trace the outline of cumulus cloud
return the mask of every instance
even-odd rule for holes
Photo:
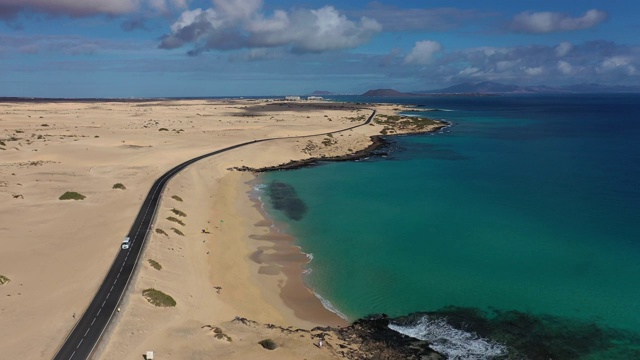
[[[454,8],[435,8],[431,9],[423,8],[412,8],[410,9],[384,5],[375,2],[370,4],[366,9],[358,11],[351,11],[350,14],[372,18],[380,22],[386,31],[413,31],[418,30],[443,31],[462,27],[468,24],[470,20],[483,19],[495,16],[497,14],[482,12],[475,10],[466,10]]]
[[[574,31],[593,27],[605,21],[608,17],[607,12],[596,9],[590,9],[582,17],[572,17],[567,14],[555,12],[524,12],[515,16],[510,25],[511,29],[517,32],[537,34],[557,32]]]
[[[166,12],[170,7],[179,8],[184,8],[187,4],[187,0],[0,0],[0,18],[11,18],[21,12],[32,12],[75,17],[91,16],[100,14],[111,15],[121,15],[128,14],[143,9],[148,9],[161,12]]]
[[[429,63],[432,59],[434,55],[442,50],[441,44],[434,41],[427,40],[416,42],[415,46],[408,55],[404,59],[405,63],[409,64],[413,64],[424,65]]]
[[[528,67],[523,69],[525,74],[529,76],[538,76],[543,74],[545,72],[544,71],[543,67],[539,66],[537,67]]]
[[[576,72],[575,68],[568,62],[566,61],[561,60],[557,62],[557,67],[558,71],[564,75],[574,75]]]
[[[204,51],[217,50],[229,50],[247,48],[261,48],[286,47],[289,51],[299,53],[318,52],[354,48],[366,42],[376,33],[382,30],[381,25],[375,20],[363,17],[356,21],[348,18],[332,6],[326,6],[315,10],[299,9],[289,11],[277,10],[271,15],[262,13],[262,0],[238,0],[234,1],[214,0],[214,7],[205,10],[199,9],[185,11],[171,26],[171,33],[163,37],[158,47],[165,49],[175,49],[191,43],[195,47],[187,53],[197,55]]]
[[[569,42],[563,42],[556,46],[555,48],[555,52],[558,57],[563,57],[567,55],[573,49],[573,45]]]
[[[636,66],[633,63],[633,59],[629,56],[612,56],[604,59],[597,68],[598,73],[620,72],[629,75],[637,75],[638,73]]]
[[[570,45],[564,43],[554,46],[539,45],[506,47],[482,47],[451,51],[440,51],[436,57],[431,57],[431,61],[406,76],[413,76],[417,73],[422,74],[430,80],[442,83],[456,83],[470,81],[493,81],[522,84],[526,82],[530,85],[548,84],[548,85],[585,82],[638,82],[632,78],[640,77],[640,49],[618,44],[608,41],[592,41]],[[398,62],[405,60],[406,56],[398,57]]]

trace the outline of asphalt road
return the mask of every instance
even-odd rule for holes
[[[55,356],[54,360],[88,359],[94,350],[117,308],[131,278],[137,264],[155,216],[156,211],[160,201],[162,192],[168,181],[176,174],[188,166],[202,159],[241,147],[256,143],[281,139],[303,138],[319,135],[320,134],[303,136],[261,139],[238,144],[211,152],[194,158],[174,167],[157,179],[151,188],[127,236],[131,238],[131,244],[128,250],[120,250],[95,296],[82,316],[76,324]],[[375,109],[368,119],[362,124],[357,125],[332,133],[337,133],[350,130],[370,123],[376,114]],[[113,246],[120,246],[122,239],[118,239]]]

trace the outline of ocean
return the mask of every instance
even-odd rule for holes
[[[396,98],[335,97],[334,101],[385,102],[415,105],[419,116],[448,120],[452,125],[439,133],[390,137],[386,155],[350,162],[328,163],[290,171],[277,171],[261,175],[266,210],[311,258],[304,280],[330,308],[351,320],[382,312],[394,317],[420,312],[393,325],[394,330],[432,341],[434,347],[452,359],[547,358],[562,359],[640,359],[640,116],[640,94],[471,96]],[[276,209],[269,198],[285,185],[287,198],[297,205],[285,212],[287,201]]]

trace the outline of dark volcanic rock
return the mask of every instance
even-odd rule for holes
[[[390,320],[386,314],[372,316],[359,320],[347,327],[333,330],[339,339],[351,345],[356,345],[357,350],[348,347],[336,349],[342,356],[348,359],[376,359],[385,360],[398,359],[443,360],[447,358],[428,347],[428,342],[415,339],[392,330],[388,327]]]
[[[372,143],[365,149],[349,154],[340,156],[311,158],[307,159],[290,161],[279,165],[260,168],[254,168],[243,166],[230,168],[229,170],[258,172],[256,173],[283,170],[291,170],[318,165],[320,162],[325,162],[353,161],[367,158],[373,156],[386,155],[389,143],[382,136],[372,136],[371,139]]]

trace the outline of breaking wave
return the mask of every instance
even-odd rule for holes
[[[487,360],[506,355],[508,351],[506,346],[480,337],[476,334],[460,330],[455,328],[450,325],[442,318],[431,320],[426,314],[415,325],[403,326],[390,323],[389,328],[400,333],[421,340],[429,341],[431,348],[453,360]]]

